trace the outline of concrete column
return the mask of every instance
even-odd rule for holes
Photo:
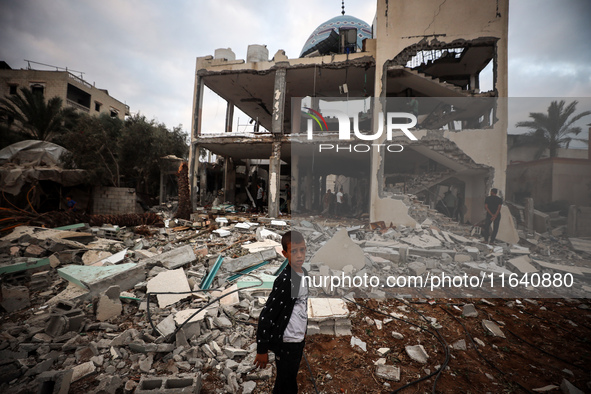
[[[275,73],[275,81],[273,99],[272,132],[272,133],[277,134],[284,134],[284,114],[286,90],[286,68],[278,68]]]
[[[200,205],[202,206],[205,204],[205,200],[207,189],[207,180],[206,163],[204,162],[200,162],[199,165],[198,172],[200,179],[199,196],[198,200]]]
[[[198,177],[199,155],[199,147],[195,140],[201,135],[202,112],[204,84],[203,79],[197,74],[195,80],[193,102],[193,116],[191,130],[191,139],[189,159],[189,182],[192,206],[194,211],[197,206],[197,191]]]
[[[312,208],[312,189],[313,185],[312,178],[312,169],[310,166],[306,166],[305,171],[305,183],[304,187],[305,199],[305,206],[306,210],[310,211]]]
[[[291,168],[291,187],[292,195],[291,206],[291,210],[292,214],[299,212],[300,206],[300,197],[299,193],[300,189],[299,166],[299,156],[292,155]]]
[[[234,109],[234,105],[230,102],[228,100],[227,105],[226,111],[225,128],[225,132],[229,133],[232,132],[233,126]]]
[[[573,237],[577,235],[576,233],[577,225],[577,206],[573,205],[569,206],[567,222],[567,235]]]
[[[534,202],[533,198],[526,198],[525,201],[525,220],[527,232],[529,234],[533,234],[534,230]]]
[[[316,175],[313,181],[313,185],[315,190],[314,195],[315,200],[314,204],[314,208],[317,210],[322,211],[323,207],[323,200],[324,194],[326,190],[322,190],[322,185],[323,181],[325,184],[325,179],[326,178],[319,174],[317,175]]]
[[[230,157],[226,157],[224,163],[224,202],[228,201],[233,204],[235,203],[236,185],[236,173],[235,166],[233,161]]]
[[[301,126],[301,108],[302,98],[291,98],[291,134],[299,134]]]
[[[269,160],[269,171],[268,194],[268,217],[279,217],[280,209],[280,185],[281,163],[281,141],[274,141],[272,147],[272,155]]]

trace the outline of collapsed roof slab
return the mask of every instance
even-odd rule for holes
[[[215,154],[226,157],[230,157],[235,160],[256,159],[269,159],[272,155],[272,143],[279,139],[281,142],[281,160],[289,163],[291,160],[291,146],[289,136],[276,137],[269,135],[254,134],[244,135],[238,135],[231,133],[223,134],[203,135],[198,138],[194,139],[193,143],[197,146],[208,150]]]
[[[300,63],[302,59],[290,59],[282,63],[280,68],[272,61],[269,68],[253,69],[251,63],[243,64],[242,68],[233,65],[230,69],[217,64],[200,63],[197,67],[206,66],[198,70],[197,74],[208,88],[225,100],[231,103],[253,119],[257,119],[264,128],[271,131],[271,120],[275,79],[275,71],[283,67],[286,71],[286,86],[287,96],[285,101],[284,118],[285,123],[289,124],[291,116],[291,98],[298,97],[364,97],[373,95],[375,68],[373,58],[369,56],[365,56],[339,59],[343,56],[336,56],[327,61],[324,56],[313,62]],[[340,88],[343,84],[347,84],[348,93],[342,92]]]

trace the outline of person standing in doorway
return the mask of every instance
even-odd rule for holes
[[[290,185],[288,184],[285,185],[286,193],[286,211],[289,216],[291,213],[291,192]]]
[[[503,201],[499,196],[497,196],[498,191],[496,188],[492,188],[488,197],[486,197],[485,202],[486,217],[483,231],[484,241],[490,245],[494,245],[498,231],[500,222],[501,216],[500,212]],[[493,230],[490,234],[490,227],[492,222],[493,226]]]
[[[77,202],[72,199],[72,196],[68,195],[66,198],[66,202],[68,210],[68,211],[72,212],[76,212],[77,210],[76,206]]]
[[[264,194],[264,190],[261,184],[259,183],[258,182],[257,187],[256,204],[257,208],[257,212],[261,213],[262,211],[263,213],[263,204]]]
[[[343,213],[343,189],[341,186],[339,190],[336,194],[336,216],[341,216]]]

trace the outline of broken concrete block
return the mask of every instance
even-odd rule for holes
[[[172,288],[176,292],[188,292],[185,294],[157,294],[158,303],[160,308],[164,308],[190,296],[190,287],[185,272],[181,267],[177,269],[159,273],[157,276],[148,281],[147,288],[148,293],[170,292]]]
[[[454,261],[457,262],[462,263],[469,262],[473,260],[472,256],[468,254],[461,254],[459,253],[454,256]]]
[[[220,228],[213,231],[213,233],[217,234],[218,236],[224,238],[222,237],[227,237],[231,235],[231,231],[229,231],[225,229]]]
[[[97,393],[106,394],[116,394],[117,390],[124,384],[120,377],[116,375],[110,376],[101,375],[95,379],[100,381],[99,385],[95,389]]]
[[[351,265],[359,270],[365,266],[366,260],[363,250],[355,243],[351,240],[346,229],[341,229],[323,246],[317,251],[310,261],[310,263],[325,264],[331,268],[341,270],[347,265]]]
[[[224,291],[216,290],[212,291],[212,297],[216,298],[218,297],[222,297],[219,304],[227,306],[232,306],[240,303],[240,299],[237,290],[238,288],[237,284],[233,284],[233,285],[223,290]]]
[[[575,386],[567,380],[563,378],[562,382],[561,383],[560,388],[563,394],[583,394],[584,392],[580,390]]]
[[[195,374],[182,374],[174,377],[154,376],[142,376],[138,385],[134,393],[137,394],[169,393],[188,394],[198,394],[201,390],[201,373]]]
[[[38,391],[39,393],[48,394],[68,394],[73,373],[72,368],[67,370],[59,371],[50,371],[42,372],[36,379],[39,388]]]
[[[488,332],[494,336],[500,337],[502,338],[506,338],[504,334],[501,330],[498,325],[493,322],[489,320],[483,320],[482,323],[483,328]]]
[[[96,367],[92,361],[88,361],[88,362],[74,366],[73,371],[71,382],[74,382],[83,378],[95,372],[96,371]]]
[[[232,359],[236,357],[246,356],[248,353],[248,351],[243,349],[234,348],[234,347],[233,347],[228,346],[224,347],[223,351],[228,357],[228,358]]]
[[[426,266],[423,262],[416,261],[409,263],[407,266],[411,274],[414,275],[419,276],[426,272]]]
[[[69,265],[58,269],[58,275],[83,289],[89,289],[88,296],[96,296],[114,285],[118,285],[122,290],[127,290],[133,288],[136,284],[145,280],[145,266],[133,263],[125,263],[121,264],[108,266],[87,266]]]
[[[78,332],[81,330],[83,321],[87,317],[82,310],[78,308],[74,308],[74,304],[65,300],[57,303],[54,309],[46,327],[45,332],[49,335],[55,338],[67,332],[73,331]]]
[[[174,315],[171,314],[161,321],[156,327],[157,331],[163,336],[166,337],[169,335],[173,334],[176,329],[175,318],[174,320]]]
[[[367,350],[367,344],[360,339],[358,338],[353,336],[352,338],[351,336],[351,346],[354,347],[356,346],[366,352]]]
[[[473,304],[466,304],[465,306],[464,304],[462,315],[465,317],[476,317],[478,316],[478,312],[474,306]]]
[[[418,248],[428,249],[431,248],[437,248],[442,246],[442,243],[437,238],[424,234],[419,236],[415,235],[407,237],[401,239],[402,241],[407,243]]]
[[[251,394],[254,390],[256,387],[256,382],[252,381],[246,381],[248,382],[244,382],[242,386],[242,394]]]
[[[317,298],[313,297],[308,299],[308,318],[313,321],[320,321],[329,319],[346,318],[349,316],[349,310],[344,300],[337,298]]]
[[[380,356],[384,356],[390,352],[390,348],[379,348],[377,351]]]
[[[512,267],[518,272],[523,273],[533,273],[538,271],[531,263],[531,259],[527,256],[522,256],[508,260],[507,264]]]
[[[395,366],[389,365],[377,365],[376,370],[376,376],[380,378],[392,381],[399,381],[400,379],[400,368]]]
[[[457,341],[452,345],[453,349],[458,350],[463,350],[463,351],[467,350],[467,348],[466,341],[463,339]]]
[[[153,357],[150,353],[148,356],[141,356],[138,364],[139,364],[140,371],[145,372],[143,373],[148,373],[152,367],[153,361]]]
[[[539,388],[535,388],[531,390],[534,392],[538,392],[543,393],[552,391],[559,388],[559,386],[553,385],[549,385]]]
[[[271,378],[273,374],[272,364],[270,364],[264,369],[258,370],[252,373],[247,374],[246,377],[247,380],[267,380]]]
[[[519,237],[513,218],[509,209],[506,205],[502,205],[501,210],[501,219],[498,233],[496,239],[510,244],[515,244],[519,242]]]
[[[121,302],[119,298],[120,292],[119,286],[111,286],[108,290],[101,295],[98,301],[96,315],[97,320],[102,321],[106,321],[117,316],[121,315],[122,310],[122,306]]]
[[[103,259],[110,257],[113,254],[109,252],[104,250],[87,250],[82,256],[82,261],[84,265],[91,265]]]
[[[261,242],[267,240],[272,240],[279,243],[281,242],[281,237],[282,236],[277,233],[270,230],[263,228],[265,227],[261,227],[256,229],[256,237],[257,241]]]
[[[242,244],[242,248],[247,250],[251,253],[254,253],[269,249],[274,249],[277,253],[281,253],[282,249],[281,243],[275,241],[271,239],[265,239],[265,240],[248,244]]]
[[[11,313],[25,308],[30,306],[29,291],[28,287],[22,286],[18,286],[2,285],[1,291],[2,293],[2,300],[0,304],[7,312]]]
[[[185,245],[152,257],[141,262],[149,264],[159,262],[166,268],[170,270],[173,270],[195,261],[197,257],[196,256],[191,245]]]
[[[226,258],[223,263],[223,268],[230,272],[237,272],[262,262],[271,260],[277,257],[277,253],[275,249],[267,249],[234,259]]]
[[[411,359],[420,363],[425,364],[426,364],[429,357],[424,348],[422,345],[415,345],[413,346],[406,346],[405,348],[406,352]]]
[[[41,247],[37,245],[29,245],[26,249],[25,248],[24,257],[33,257],[38,258],[43,256],[46,252],[46,250]]]

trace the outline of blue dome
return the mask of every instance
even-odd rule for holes
[[[328,38],[333,30],[338,35],[340,27],[353,27],[357,29],[357,46],[359,50],[362,48],[362,40],[368,38],[372,38],[372,28],[365,22],[352,16],[344,15],[340,15],[329,20],[323,23],[315,29],[305,43],[301,52],[300,57],[301,57],[308,51],[316,45]]]

